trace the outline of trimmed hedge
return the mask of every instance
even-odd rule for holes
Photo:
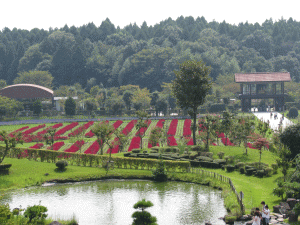
[[[15,148],[15,150],[10,150],[9,157],[14,158],[20,158],[20,154],[25,155],[25,150],[27,150],[26,158],[30,160],[51,162],[54,163],[59,160],[62,159],[66,160],[70,165],[86,166],[97,167],[102,167],[109,160],[109,156],[77,153],[57,152],[58,151],[47,150],[20,148]],[[157,164],[157,159],[133,158],[137,156],[137,153],[132,153],[128,156],[135,156],[133,157],[112,157],[116,168],[144,169],[151,170],[156,168]],[[190,167],[190,161],[172,161],[168,160],[164,161],[165,165],[168,171],[172,171],[187,172]],[[160,156],[157,152],[157,156]],[[152,153],[148,156],[153,155]]]
[[[227,165],[226,168],[227,172],[233,172],[235,170],[235,166]]]
[[[203,156],[199,156],[195,158],[200,161],[206,161],[211,162],[214,160],[212,158]]]
[[[211,158],[213,157],[213,153],[211,152],[202,152],[201,151],[200,156],[203,156]]]
[[[208,111],[211,113],[217,112],[221,112],[226,110],[226,108],[225,104],[221,103],[216,103],[218,104],[213,104],[210,106]]]

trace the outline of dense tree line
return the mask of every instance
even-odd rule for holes
[[[77,83],[81,84],[83,88],[89,88],[88,80],[95,78],[94,82],[97,84],[102,83],[105,88],[122,86],[130,84],[138,85],[142,88],[148,88],[152,93],[156,90],[161,91],[163,82],[170,83],[175,77],[173,70],[178,69],[178,64],[188,59],[203,60],[211,69],[211,77],[216,81],[228,77],[232,80],[233,74],[237,72],[255,72],[288,71],[296,82],[300,82],[300,22],[291,19],[275,21],[270,19],[261,24],[241,23],[237,25],[230,24],[225,21],[220,23],[215,21],[208,22],[204,17],[193,18],[181,16],[175,20],[169,18],[153,26],[148,26],[145,21],[140,27],[135,24],[130,24],[122,29],[112,24],[108,18],[98,27],[91,23],[78,27],[73,26],[46,30],[40,29],[25,30],[4,28],[0,33],[0,79],[6,80],[7,84],[12,84],[19,74],[33,70],[40,71],[47,71],[54,77],[53,86],[70,85]]]

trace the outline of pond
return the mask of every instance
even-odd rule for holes
[[[221,196],[221,191],[208,187],[191,183],[177,182],[166,182],[160,183],[151,181],[139,180],[107,180],[103,181],[83,182],[78,183],[58,184],[51,186],[30,188],[6,193],[0,203],[9,203],[11,209],[18,208],[21,204],[23,209],[30,205],[40,204],[48,208],[48,215],[52,218],[71,219],[74,213],[80,225],[90,225],[97,224],[110,225],[114,224],[119,225],[127,225],[131,224],[133,220],[131,216],[135,210],[132,205],[144,198],[148,201],[152,202],[154,206],[147,209],[152,215],[157,217],[157,221],[159,225],[184,225],[203,224],[208,221],[215,225],[217,224],[224,225],[225,223],[218,218],[223,217],[226,213],[223,200]]]

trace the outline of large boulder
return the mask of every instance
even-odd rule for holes
[[[287,200],[288,206],[289,204],[290,209],[293,209],[297,202],[297,200],[293,198],[288,198]]]

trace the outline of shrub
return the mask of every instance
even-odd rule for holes
[[[286,198],[294,198],[294,196],[295,192],[292,190],[290,189],[286,191]]]
[[[235,169],[235,167],[230,165],[227,165],[226,168],[227,172],[233,172]]]
[[[214,162],[220,164],[221,165],[225,165],[226,164],[226,160],[222,159],[215,159]]]
[[[161,181],[159,182],[166,181],[167,181],[167,175],[164,162],[161,160],[160,159],[157,165],[157,167],[153,172],[153,179],[156,181]]]
[[[245,163],[241,162],[237,162],[239,163],[236,163],[235,167],[237,168],[235,169],[238,169],[245,166]]]
[[[218,154],[217,154],[220,159],[224,159],[223,158],[225,154],[225,153],[221,151],[222,152],[218,152]]]
[[[211,113],[216,112],[221,112],[226,110],[225,105],[226,104],[220,103],[216,104],[212,104],[209,108],[209,112]]]
[[[221,168],[223,170],[225,170],[225,165],[222,165]]]
[[[277,163],[273,163],[271,166],[273,170],[273,173],[276,174],[277,174],[278,166],[278,164]]]
[[[269,167],[268,167],[263,171],[265,172],[264,175],[267,176],[271,176],[273,172],[273,169]]]
[[[65,101],[65,111],[66,115],[71,116],[75,115],[76,107],[76,103],[74,99],[70,97]]]
[[[132,149],[132,153],[140,153],[142,151],[139,149]]]
[[[256,170],[255,168],[250,168],[246,169],[246,175],[250,175],[249,176],[253,175]]]
[[[67,167],[68,166],[68,162],[64,160],[58,160],[60,161],[56,162],[56,166],[57,166],[59,170],[64,170],[66,166]]]
[[[213,157],[213,153],[211,152],[202,152],[201,151],[200,156],[203,156],[211,158]]]
[[[194,145],[192,146],[191,147],[192,152],[193,151],[200,152],[205,152],[206,151],[205,147],[198,145]]]
[[[262,178],[264,175],[265,171],[263,170],[258,170],[256,174],[258,177]]]
[[[0,205],[0,224],[6,224],[10,218],[11,218],[12,214],[10,211],[9,205],[7,204],[3,205]]]
[[[242,167],[240,168],[239,169],[240,173],[243,174],[245,173],[245,169]]]
[[[130,152],[126,152],[125,154],[124,152],[124,157],[127,157],[131,155],[131,153]]]
[[[296,215],[300,215],[300,202],[299,202],[294,206],[293,211],[294,211]]]
[[[148,153],[148,151],[146,150],[144,150],[143,153]]]
[[[227,164],[233,164],[235,160],[234,156],[227,156],[223,159],[225,159]]]
[[[212,162],[213,160],[214,159],[207,157],[203,156],[199,156],[195,158],[198,159],[200,161],[205,161]]]
[[[156,150],[150,150],[150,153],[158,153],[158,151]]]
[[[49,210],[44,206],[36,205],[33,206],[31,206],[27,207],[26,211],[24,212],[24,216],[27,218],[29,218],[29,222],[35,221],[33,222],[40,223],[44,221],[44,220],[47,216],[46,212]]]
[[[288,117],[293,118],[297,118],[298,116],[298,112],[297,108],[293,107],[291,108],[290,109],[288,115]]]

